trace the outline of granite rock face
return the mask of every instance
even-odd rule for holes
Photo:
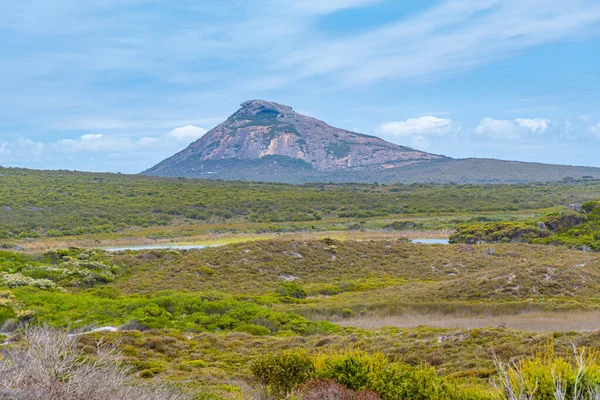
[[[322,121],[297,113],[289,106],[262,100],[249,100],[241,104],[241,108],[222,123],[183,150],[147,171],[151,174],[169,175],[169,170],[176,170],[184,163],[188,168],[195,163],[232,159],[243,160],[256,160],[268,156],[281,156],[303,161],[318,171],[331,171],[377,169],[388,169],[416,164],[444,158],[444,157],[393,144],[376,137],[356,133],[333,127]]]

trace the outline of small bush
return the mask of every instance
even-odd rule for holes
[[[309,355],[304,351],[297,350],[295,351],[289,351],[276,354],[267,354],[261,357],[251,364],[251,372],[254,378],[264,392],[277,398],[282,398],[310,379],[314,373],[314,366],[313,361]]]
[[[14,288],[24,286],[29,286],[34,287],[45,290],[50,289],[56,288],[56,284],[48,279],[36,279],[29,277],[27,277],[20,273],[11,274],[5,273],[0,273],[0,283],[10,288]]]
[[[113,347],[100,343],[87,351],[77,346],[76,339],[65,332],[47,328],[30,327],[23,330],[23,341],[15,346],[0,348],[0,399],[55,400],[100,400],[111,399],[134,400],[178,400],[188,399],[183,394],[163,386],[146,385],[133,380],[121,366],[118,361],[121,355]]]
[[[215,270],[209,267],[205,266],[201,266],[197,268],[196,267],[195,272],[202,276],[211,276],[215,274],[216,272]]]
[[[277,291],[277,294],[284,297],[291,297],[297,299],[304,299],[308,296],[306,292],[300,285],[290,282],[281,284]]]
[[[316,362],[317,366],[317,376],[322,379],[332,379],[352,390],[361,390],[371,387],[372,373],[384,369],[389,363],[387,358],[382,353],[377,353],[372,355],[361,351],[355,351],[347,353],[328,354],[319,357]]]
[[[272,332],[267,328],[262,326],[251,324],[246,324],[240,326],[233,330],[236,332],[243,332],[248,333],[252,335],[259,336],[265,336],[270,334]]]
[[[196,368],[203,368],[207,366],[206,362],[205,362],[202,360],[199,359],[197,360],[186,361],[185,364]]]

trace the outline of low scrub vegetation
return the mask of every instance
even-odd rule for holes
[[[500,315],[528,310],[587,310],[597,308],[597,294],[600,290],[600,254],[529,244],[504,244],[429,246],[397,241],[341,241],[328,238],[321,240],[280,240],[251,242],[193,251],[154,250],[110,253],[98,250],[69,249],[34,255],[5,251],[0,253],[0,332],[11,335],[9,349],[26,349],[25,341],[18,340],[24,326],[39,322],[71,331],[88,358],[99,338],[119,349],[121,366],[148,383],[175,382],[202,399],[239,399],[252,393],[268,398],[311,399],[331,397],[352,400],[398,399],[427,400],[504,399],[492,381],[502,388],[502,370],[510,377],[529,363],[552,359],[552,364],[536,364],[522,373],[541,383],[557,365],[571,365],[576,377],[577,363],[566,357],[560,363],[556,354],[565,354],[572,342],[579,346],[600,347],[597,333],[528,333],[499,328],[461,329],[414,328],[410,329],[385,328],[370,330],[338,326],[318,318],[352,318],[375,314],[401,315],[409,311],[422,313]],[[557,352],[531,357],[531,350],[551,342]],[[115,327],[118,331],[81,334],[101,327]],[[13,284],[7,275],[19,277],[26,284]],[[562,388],[573,379],[561,375]],[[533,370],[546,371],[535,378]],[[494,353],[502,363],[495,366]]]
[[[0,168],[0,240],[31,239],[42,237],[64,237],[87,234],[114,234],[130,227],[155,227],[186,224],[219,224],[225,222],[251,222],[269,224],[288,222],[318,222],[324,219],[347,218],[357,220],[411,213],[418,214],[446,212],[505,211],[529,210],[560,206],[600,196],[600,181],[591,181],[510,185],[474,185],[394,184],[388,185],[366,184],[308,184],[299,186],[280,184],[156,178],[115,174],[98,174],[62,171],[38,171],[10,168]],[[392,230],[399,227],[392,224]]]
[[[570,358],[557,356],[552,346],[545,346],[530,357],[511,362],[505,362],[496,357],[495,363],[496,371],[490,378],[496,390],[477,389],[459,384],[451,379],[439,377],[433,368],[421,366],[416,367],[391,361],[381,353],[370,354],[362,351],[318,354],[311,357],[302,351],[292,351],[262,356],[252,364],[251,371],[265,398],[301,398],[319,393],[325,398],[344,399],[368,398],[390,400],[442,400],[499,399],[508,400],[596,400],[600,394],[600,367],[597,363],[597,353],[584,348],[580,350],[574,349],[574,356]]]
[[[458,226],[457,232],[450,237],[451,243],[505,243],[516,242],[561,245],[569,248],[587,251],[600,251],[600,201],[590,201],[582,204],[578,210],[571,210],[561,213],[552,213],[543,217],[538,221],[533,221],[516,223],[512,222],[463,224]]]
[[[91,327],[96,325],[127,326],[135,323],[136,329],[171,328],[192,332],[207,332],[236,331],[259,335],[277,334],[281,331],[301,335],[334,332],[340,329],[327,321],[316,322],[311,321],[296,313],[273,310],[266,305],[251,301],[236,300],[233,296],[218,292],[185,293],[174,291],[158,292],[148,296],[138,295],[121,296],[115,289],[107,288],[85,292],[72,293],[46,290],[30,287],[18,288],[0,295],[0,299],[5,298],[0,305],[0,325],[32,321],[44,322],[56,326],[76,328]]]
[[[109,264],[105,253],[100,251],[75,249],[69,250],[57,250],[48,252],[40,256],[31,256],[13,252],[0,251],[0,284],[11,288],[27,286],[43,289],[60,289],[64,287],[73,287],[88,288],[98,284],[111,283],[122,271],[118,266]]]
[[[401,315],[409,312],[447,314],[467,313],[474,314],[584,309],[597,309],[596,295],[600,289],[600,256],[561,248],[518,244],[428,246],[396,241],[353,242],[329,240],[318,241],[264,241],[237,244],[195,251],[159,250],[115,253],[74,249],[35,255],[0,251],[0,326],[34,320],[75,328],[91,325],[119,326],[134,322],[147,328],[170,328],[200,332],[238,331],[259,335],[293,333],[301,335],[335,332],[338,328],[327,322],[315,322],[306,318],[347,318],[371,315]]]
[[[312,386],[311,381],[335,382],[344,387],[349,395],[364,395],[366,400],[371,400],[373,390],[381,398],[394,392],[383,383],[379,387],[375,376],[393,380],[402,390],[412,393],[459,393],[455,399],[500,399],[500,392],[491,385],[498,380],[493,354],[507,366],[534,359],[531,348],[545,349],[537,354],[544,358],[553,358],[562,353],[568,363],[574,362],[572,344],[597,348],[600,344],[598,334],[569,332],[540,334],[498,329],[453,330],[424,328],[412,329],[349,330],[338,334],[301,336],[291,334],[279,336],[255,336],[244,333],[184,333],[178,330],[146,330],[140,333],[132,324],[127,330],[111,333],[101,332],[67,337],[73,339],[78,349],[84,349],[85,355],[82,360],[92,356],[99,341],[107,348],[118,349],[119,361],[136,376],[148,383],[170,382],[181,386],[201,399],[238,399],[251,394],[275,397],[273,392],[262,390],[266,385],[273,389],[273,382],[283,381],[281,392],[288,392],[300,398],[304,388]],[[9,346],[13,349],[27,348],[20,329],[12,335]],[[256,370],[264,379],[260,380],[252,372],[261,360],[265,361]],[[385,376],[386,371],[398,376],[392,378]],[[364,384],[374,389],[357,389]],[[545,350],[552,343],[552,353]],[[372,367],[378,374],[371,374]],[[409,381],[402,383],[401,378]]]
[[[337,390],[351,398],[379,398],[387,400],[413,399],[418,400],[457,399],[484,399],[484,395],[461,393],[461,390],[445,379],[438,376],[434,369],[426,367],[416,367],[392,362],[381,353],[370,354],[362,351],[323,354],[310,357],[304,352],[292,351],[278,354],[271,354],[261,357],[252,364],[251,369],[253,376],[260,385],[262,392],[276,399],[280,399],[295,391],[301,394],[306,392],[308,387],[319,391]],[[340,390],[340,385],[352,392]]]

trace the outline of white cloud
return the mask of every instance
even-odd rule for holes
[[[453,120],[446,118],[441,118],[433,116],[424,116],[416,118],[411,118],[401,121],[384,122],[375,129],[376,133],[386,136],[395,136],[400,137],[416,135],[426,135],[433,134],[442,135],[450,132],[453,124]]]
[[[55,151],[60,152],[65,151],[86,153],[125,152],[134,150],[137,146],[138,139],[126,137],[121,137],[107,136],[100,134],[86,134],[77,139],[61,139],[54,143],[50,143],[49,146],[53,147]]]
[[[45,166],[49,161],[53,162],[54,168],[60,168],[86,170],[105,170],[131,172],[138,172],[172,155],[186,146],[206,132],[204,128],[188,125],[157,136],[142,136],[134,137],[100,134],[84,134],[74,139],[62,139],[45,143],[34,141],[28,138],[22,138],[9,142],[0,142],[0,161],[3,166],[25,166],[36,167]],[[93,165],[88,161],[94,160]]]
[[[546,132],[551,125],[551,121],[548,119],[534,118],[536,119],[518,118],[514,120],[520,125],[525,128],[529,129],[532,133],[537,134],[542,134]]]
[[[485,135],[493,137],[506,138],[514,139],[519,137],[519,131],[517,125],[514,121],[504,120],[498,120],[487,117],[482,119],[478,126],[475,128],[475,132],[479,135]]]
[[[198,139],[204,135],[208,131],[204,128],[191,125],[187,125],[182,127],[177,128],[166,134],[167,137],[180,141],[192,142]]]
[[[504,120],[487,117],[482,119],[478,126],[475,128],[475,132],[479,135],[483,135],[496,138],[513,139],[517,139],[528,134],[542,134],[548,131],[551,124],[551,120],[537,118],[533,119],[523,118],[518,118],[514,120]]]
[[[44,143],[40,142],[36,142],[28,138],[20,138],[12,142],[0,142],[0,152],[3,156],[3,161],[8,158],[19,158],[27,160],[38,157],[43,154],[45,147]]]
[[[144,151],[154,148],[167,149],[172,152],[196,140],[208,131],[204,128],[191,125],[187,125],[182,127],[176,128],[169,132],[155,137],[144,136],[140,137],[134,137],[118,136],[99,134],[85,134],[76,139],[62,139],[49,145],[59,152],[63,150],[78,152],[99,153],[104,152],[121,154],[138,151]]]
[[[81,140],[85,141],[94,140],[99,140],[103,138],[103,135],[101,134],[85,134],[81,136]]]

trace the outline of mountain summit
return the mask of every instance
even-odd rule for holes
[[[322,121],[297,113],[289,106],[262,100],[250,100],[242,103],[240,109],[219,125],[182,151],[147,171],[154,174],[164,174],[171,175],[169,171],[175,170],[188,173],[202,167],[203,162],[233,159],[240,160],[258,160],[268,156],[278,156],[305,162],[318,171],[334,171],[365,168],[388,169],[442,158],[441,157],[390,143],[376,137],[364,135],[333,127]]]
[[[324,122],[298,113],[288,106],[262,100],[252,100],[241,103],[241,108],[222,123],[191,144],[185,149],[144,172],[146,175],[234,180],[271,181],[293,183],[318,182],[372,182],[391,183],[396,182],[411,183],[415,182],[462,183],[518,183],[538,181],[553,181],[572,177],[600,178],[600,169],[592,168],[471,158],[462,160],[431,154],[391,143],[378,138],[333,127]]]

